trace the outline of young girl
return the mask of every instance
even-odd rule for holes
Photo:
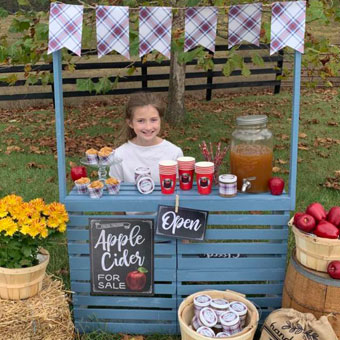
[[[183,152],[180,148],[168,141],[159,137],[161,126],[161,119],[165,109],[164,104],[160,97],[150,93],[141,92],[131,96],[127,104],[125,112],[126,130],[126,142],[115,150],[115,156],[123,160],[121,163],[112,165],[109,173],[111,177],[115,177],[124,182],[134,182],[134,171],[136,167],[149,167],[151,170],[151,175],[156,184],[160,182],[158,163],[162,160],[177,160],[177,158],[183,156]]]

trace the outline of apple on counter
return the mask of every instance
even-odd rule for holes
[[[147,269],[143,267],[139,267],[138,270],[132,271],[127,274],[126,279],[126,283],[128,288],[133,291],[141,291],[144,289],[146,282],[146,274],[148,271]]]
[[[268,184],[269,189],[272,195],[281,195],[283,192],[285,183],[283,179],[279,177],[273,177],[269,179]]]
[[[72,180],[75,181],[81,178],[82,177],[87,177],[87,172],[85,167],[83,166],[79,166],[72,162],[70,162],[71,170],[71,172],[70,172]]]

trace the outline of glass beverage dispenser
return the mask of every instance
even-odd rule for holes
[[[266,126],[268,118],[266,115],[252,115],[250,116],[241,116],[236,118],[237,127],[232,134],[230,158],[231,173],[237,176],[237,186],[239,191],[254,193],[268,192],[268,182],[272,175],[273,147],[273,138],[272,133]]]

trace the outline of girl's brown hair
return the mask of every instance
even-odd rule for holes
[[[125,120],[132,121],[134,113],[137,108],[150,105],[154,107],[158,112],[160,117],[162,118],[164,114],[165,108],[165,104],[161,96],[156,96],[155,94],[148,92],[139,92],[131,95],[126,106],[125,113]],[[125,142],[134,138],[136,135],[133,129],[127,124],[126,125],[125,138]],[[124,136],[124,131],[123,134]]]

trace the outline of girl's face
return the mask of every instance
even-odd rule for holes
[[[158,110],[151,105],[144,106],[138,107],[134,110],[132,120],[127,120],[128,125],[133,129],[136,134],[134,141],[137,145],[148,146],[159,144],[161,140],[158,136],[161,126],[161,121]]]

